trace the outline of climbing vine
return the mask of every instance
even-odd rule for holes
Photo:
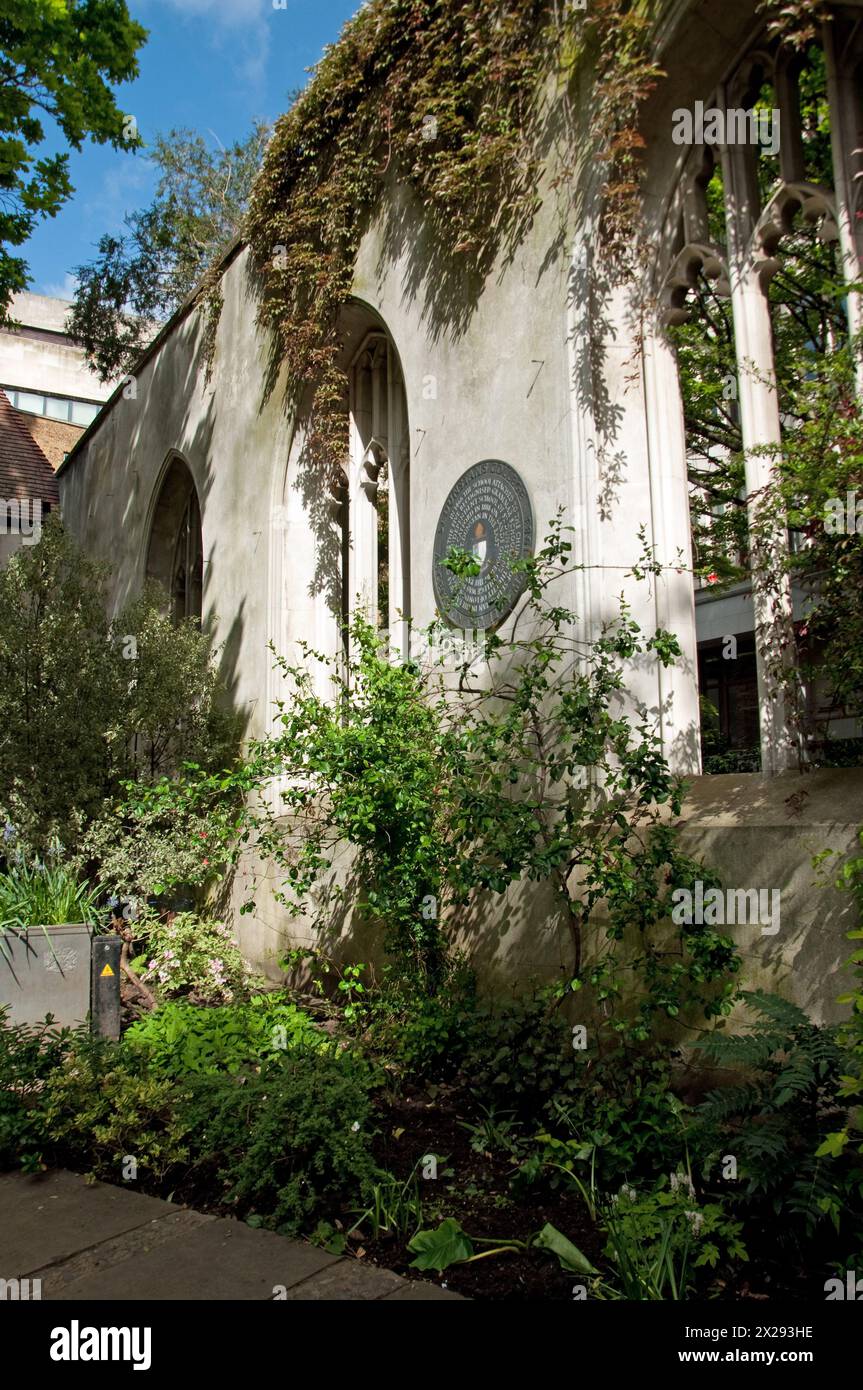
[[[550,75],[567,76],[584,54],[596,64],[599,93],[590,133],[605,173],[606,203],[616,238],[637,223],[638,163],[643,141],[637,130],[637,112],[659,73],[647,56],[653,3],[596,0],[583,12],[551,0],[372,0],[349,23],[315,69],[312,81],[276,126],[251,201],[246,227],[261,285],[260,322],[272,332],[273,352],[269,389],[284,370],[290,402],[305,411],[307,455],[333,487],[341,487],[346,444],[345,381],[339,362],[339,313],[351,294],[355,262],[363,234],[380,205],[391,217],[398,199],[382,198],[389,181],[410,185],[424,211],[423,236],[437,261],[456,267],[466,294],[486,276],[498,257],[512,255],[541,204],[543,128],[549,116]]]

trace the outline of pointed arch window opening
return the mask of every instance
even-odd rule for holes
[[[171,591],[174,617],[178,621],[189,618],[202,619],[203,566],[202,535],[200,507],[196,490],[193,488],[187,500],[176,541],[173,561]]]
[[[830,148],[826,184],[815,182],[821,170],[813,165],[812,130],[804,130],[800,80],[813,84],[801,71],[800,57],[777,49],[750,52],[716,94],[715,106],[728,110],[763,105],[770,99],[780,114],[781,139],[776,156],[764,158],[762,150],[740,145],[693,149],[685,165],[672,203],[670,265],[660,293],[664,327],[685,324],[692,316],[698,288],[709,285],[717,299],[728,299],[736,361],[733,374],[735,407],[743,435],[747,498],[755,497],[767,481],[768,462],[757,454],[778,445],[788,425],[778,399],[771,314],[777,312],[770,285],[783,263],[776,257],[781,244],[807,223],[824,245],[836,244],[846,285],[859,281],[863,242],[863,220],[857,216],[863,183],[863,155],[858,134],[863,125],[863,97],[860,80],[861,33],[838,23],[825,25],[823,48],[823,105],[829,114]],[[776,699],[759,653],[759,697],[763,769],[770,774],[797,761],[796,740]],[[850,333],[861,331],[861,296],[851,290],[844,301]],[[786,637],[792,623],[790,591],[781,618]],[[722,228],[715,204],[717,170],[721,184]],[[756,628],[764,604],[755,582]],[[859,368],[858,389],[863,395],[863,367]],[[786,642],[777,622],[777,643]],[[799,543],[791,533],[786,544]]]
[[[359,608],[374,626],[393,654],[408,654],[410,603],[409,468],[404,391],[397,356],[388,335],[379,329],[367,333],[350,367],[350,479],[348,577],[348,605],[351,615]]]

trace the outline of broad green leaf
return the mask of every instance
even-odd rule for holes
[[[436,1230],[419,1231],[408,1243],[408,1249],[418,1257],[411,1262],[411,1267],[423,1270],[431,1269],[443,1271],[451,1265],[469,1259],[474,1253],[472,1243],[455,1219],[447,1217]]]
[[[587,1275],[594,1275],[599,1272],[573,1243],[552,1225],[547,1222],[532,1242],[535,1247],[548,1250],[557,1256],[562,1268],[574,1272]]]

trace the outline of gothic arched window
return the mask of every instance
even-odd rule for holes
[[[191,617],[200,620],[202,613],[203,585],[203,552],[201,510],[197,491],[190,471],[181,458],[174,456],[166,470],[154,510],[147,553],[146,577],[159,583],[167,595],[172,616],[178,621]]]

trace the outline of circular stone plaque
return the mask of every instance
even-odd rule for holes
[[[485,630],[497,626],[512,610],[524,587],[524,577],[511,569],[512,561],[527,557],[533,552],[534,528],[532,509],[526,489],[517,471],[501,460],[483,460],[467,470],[452,488],[442,508],[435,536],[433,581],[436,602],[441,615],[454,627]],[[457,576],[442,564],[451,550],[468,553],[480,567],[478,575]]]

